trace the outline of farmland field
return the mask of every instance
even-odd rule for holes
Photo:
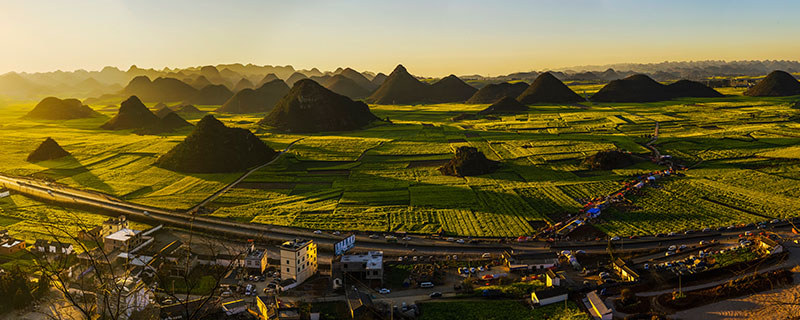
[[[356,131],[301,135],[268,132],[255,124],[264,114],[216,115],[228,125],[249,129],[277,151],[297,141],[283,158],[253,174],[209,204],[214,216],[240,221],[330,230],[404,231],[478,237],[509,237],[530,234],[579,210],[589,200],[616,191],[633,176],[663,168],[646,160],[618,170],[590,171],[580,161],[597,151],[620,148],[643,158],[650,153],[643,145],[658,121],[660,130],[658,149],[693,167],[681,177],[671,177],[628,197],[628,204],[605,211],[596,225],[611,235],[647,234],[761,221],[798,215],[800,211],[800,124],[796,121],[799,110],[791,108],[797,98],[753,98],[733,95],[718,99],[697,99],[638,104],[533,105],[527,113],[472,120],[451,121],[452,116],[480,111],[485,105],[444,104],[370,106],[374,114],[393,122]],[[41,177],[68,185],[106,193],[132,202],[178,210],[187,210],[243,174],[184,174],[153,167],[154,160],[183,139],[190,129],[166,135],[137,135],[127,131],[107,131],[97,129],[115,111],[92,105],[106,117],[65,121],[33,121],[20,118],[37,102],[27,101],[1,106],[0,141],[5,151],[0,155],[0,173]],[[474,146],[489,158],[504,163],[496,173],[464,178],[444,176],[437,170],[459,146]],[[27,221],[34,213],[8,203],[31,201],[15,196],[4,202],[0,223],[21,234],[35,233]],[[27,154],[48,135],[72,153],[72,157],[32,164],[25,161]],[[588,86],[577,88],[589,92],[597,88]],[[216,106],[200,106],[206,112]]]

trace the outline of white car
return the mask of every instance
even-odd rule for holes
[[[620,237],[616,236],[612,238],[611,237],[611,241],[616,241],[620,240]]]
[[[317,230],[312,233],[316,234],[320,234],[324,233],[320,230]]]
[[[379,293],[382,294],[388,294],[392,291],[389,290],[391,289],[383,288],[379,290]]]
[[[466,242],[462,239],[459,239],[455,242],[459,244],[463,244]]]
[[[342,233],[339,231],[335,231],[331,234],[335,235],[339,235]]]

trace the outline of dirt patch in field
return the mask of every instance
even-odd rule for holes
[[[259,189],[263,190],[276,189],[293,189],[296,185],[295,183],[281,182],[241,182],[237,184],[232,188],[247,189]]]
[[[731,109],[738,109],[754,107],[751,105],[744,105],[742,106],[723,106],[715,108],[716,109],[720,110]]]
[[[466,143],[467,141],[465,139],[461,138],[457,139],[448,139],[448,143]]]
[[[548,223],[544,221],[540,220],[529,220],[527,221],[532,228],[536,229],[540,229],[544,228],[548,226]]]
[[[593,177],[598,175],[598,172],[593,171],[589,170],[579,170],[577,171],[573,171],[572,173],[579,177],[584,178],[589,177]],[[527,147],[530,148],[530,146],[523,146],[523,148]]]
[[[307,171],[308,174],[313,175],[338,175],[347,176],[350,174],[350,170],[344,169],[340,170],[311,170]]]
[[[715,125],[705,125],[707,126],[702,126],[699,128],[706,129],[712,129],[716,130],[717,129],[721,129],[721,128]]]
[[[480,137],[479,133],[473,132],[467,132],[463,134],[465,135],[465,137],[469,138]]]
[[[434,125],[429,123],[422,123],[422,126],[425,127],[434,127]]]
[[[449,159],[443,159],[439,160],[418,160],[410,161],[407,167],[405,168],[433,167],[439,167],[443,165],[449,161]]]
[[[589,224],[585,224],[578,227],[568,234],[571,240],[593,240],[597,238],[604,238],[608,235],[602,231],[598,229],[593,225]]]

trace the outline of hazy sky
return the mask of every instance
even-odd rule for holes
[[[95,71],[109,64],[126,70],[132,63],[144,68],[182,67],[234,62],[279,65],[330,70],[340,66],[350,66],[356,69],[387,72],[401,62],[414,74],[432,76],[472,74],[496,75],[513,72],[592,64],[691,60],[800,59],[800,1],[614,0],[501,1],[497,0],[467,1],[406,0],[398,1],[312,1],[234,1],[112,0],[80,1],[0,0],[0,73],[11,71],[41,71],[85,69]]]

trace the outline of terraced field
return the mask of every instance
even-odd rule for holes
[[[640,104],[589,104],[582,106],[531,106],[528,113],[473,120],[451,121],[458,114],[478,111],[486,105],[443,104],[439,105],[371,106],[377,116],[390,119],[393,124],[371,127],[360,131],[306,135],[270,133],[254,125],[262,115],[219,116],[226,124],[250,129],[275,149],[284,149],[290,142],[301,139],[281,160],[258,171],[211,203],[215,216],[245,221],[332,230],[406,231],[480,237],[509,237],[527,234],[576,212],[590,199],[618,190],[632,176],[662,168],[645,160],[627,168],[605,171],[590,171],[580,163],[590,153],[618,147],[644,157],[650,152],[642,146],[658,121],[660,127],[659,150],[693,166],[684,177],[673,177],[628,198],[631,203],[606,211],[597,227],[613,235],[644,234],[744,223],[798,215],[800,190],[800,124],[795,120],[800,110],[791,108],[796,98],[755,98],[732,96],[721,99],[699,99]],[[241,174],[186,175],[152,167],[153,161],[182,139],[191,129],[161,137],[97,130],[104,118],[59,122],[31,121],[18,119],[34,105],[33,101],[4,107],[0,117],[1,173],[40,176],[73,186],[105,192],[137,203],[185,210],[237,178]],[[466,145],[476,147],[491,159],[504,162],[500,170],[491,175],[462,178],[441,175],[436,169],[451,156],[455,148]],[[74,157],[34,164],[24,162],[28,152],[47,136],[53,136]],[[0,222],[13,227],[28,218],[28,214],[6,209]],[[211,111],[215,106],[200,106]]]

